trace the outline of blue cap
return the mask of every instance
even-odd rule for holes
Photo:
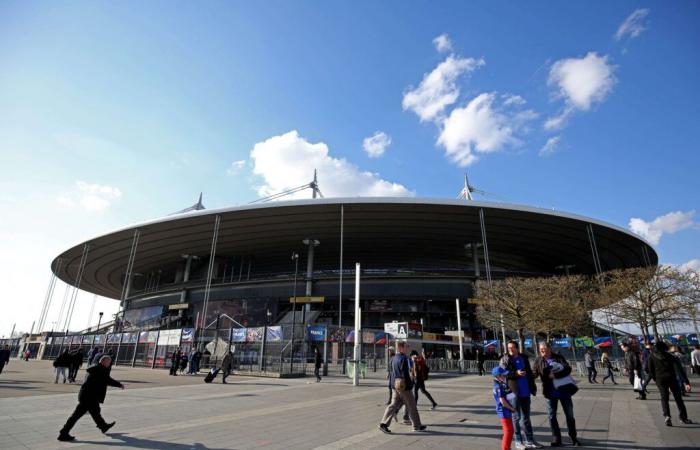
[[[509,371],[499,365],[499,366],[494,367],[491,373],[494,377],[501,376],[505,376],[509,374]]]

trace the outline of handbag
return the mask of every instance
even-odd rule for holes
[[[641,379],[637,374],[636,376],[635,374],[633,388],[634,386],[634,391],[642,392],[644,390],[643,388],[643,384]]]
[[[570,397],[574,395],[579,389],[576,384],[573,378],[569,375],[562,377],[553,379],[553,385],[556,391],[560,394],[564,396]]]

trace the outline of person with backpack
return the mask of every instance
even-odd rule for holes
[[[425,382],[429,376],[429,368],[423,356],[418,354],[414,349],[411,353],[411,357],[413,361],[412,376],[414,383],[413,391],[416,404],[417,406],[419,390],[428,398],[432,405],[431,409],[435,410],[437,404],[425,387]]]

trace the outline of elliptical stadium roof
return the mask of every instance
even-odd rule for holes
[[[602,271],[658,264],[658,257],[653,248],[638,236],[622,228],[597,220],[568,213],[524,206],[476,201],[404,198],[335,198],[274,202],[218,209],[194,211],[136,224],[92,238],[61,253],[62,263],[56,275],[68,284],[75,283],[84,243],[90,247],[80,289],[110,298],[119,299],[135,228],[141,231],[133,272],[144,272],[182,261],[182,254],[207,256],[210,250],[216,214],[221,220],[216,255],[253,255],[262,261],[279,261],[279,268],[288,268],[290,251],[302,249],[301,239],[312,238],[322,241],[316,256],[318,263],[338,266],[340,242],[340,208],[344,207],[344,266],[348,269],[354,261],[389,266],[396,261],[419,261],[426,258],[447,265],[459,260],[469,265],[471,258],[465,250],[465,244],[482,242],[478,210],[483,209],[491,267],[494,272],[534,273],[557,273],[557,266],[574,265],[573,273],[596,273],[587,227],[593,225]],[[51,265],[56,268],[57,258]]]

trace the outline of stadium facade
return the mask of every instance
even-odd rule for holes
[[[61,253],[52,263],[52,271],[60,279],[82,290],[120,301],[122,307],[116,323],[121,330],[202,326],[221,321],[221,327],[237,326],[250,327],[290,323],[291,297],[300,297],[303,320],[307,323],[353,325],[354,263],[362,263],[361,303],[363,328],[379,328],[392,320],[422,323],[424,331],[441,333],[456,328],[455,298],[462,299],[462,328],[475,337],[483,336],[474,305],[468,304],[476,280],[511,276],[549,276],[567,273],[590,275],[614,269],[657,265],[658,255],[648,243],[623,228],[577,215],[530,207],[476,201],[391,198],[338,198],[273,202],[212,210],[192,211],[134,225],[90,239]]]

